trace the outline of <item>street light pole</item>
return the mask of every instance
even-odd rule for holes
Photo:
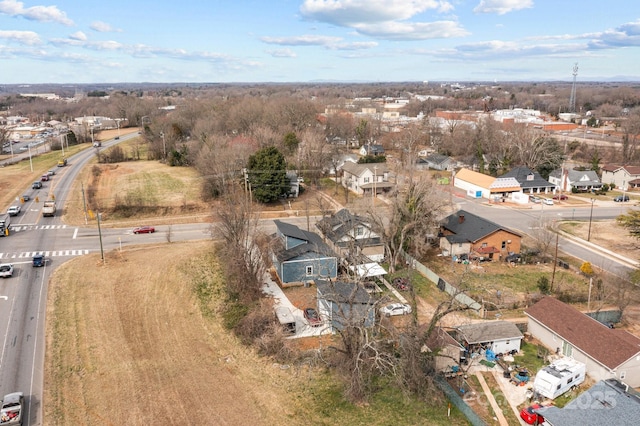
[[[592,222],[593,206],[595,201],[596,200],[592,198],[591,201],[591,205],[589,222],[588,235],[587,241],[590,241],[591,229]]]

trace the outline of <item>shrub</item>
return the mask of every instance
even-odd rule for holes
[[[543,276],[539,278],[537,282],[537,286],[541,293],[545,294],[549,294],[550,292],[550,284],[548,278]]]

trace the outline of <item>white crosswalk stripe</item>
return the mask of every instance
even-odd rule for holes
[[[91,250],[70,250],[48,251],[43,251],[12,253],[0,253],[0,260],[5,259],[24,259],[31,258],[37,254],[41,254],[47,257],[71,257],[85,255],[89,254]]]
[[[21,232],[31,230],[45,230],[62,229],[66,229],[68,225],[13,225],[9,228],[11,232]]]

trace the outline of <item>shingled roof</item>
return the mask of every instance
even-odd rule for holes
[[[305,242],[288,249],[287,250],[282,241],[280,245],[273,249],[279,262],[286,261],[310,252],[316,253],[325,257],[337,257],[331,249],[322,239],[319,235],[312,232],[305,231],[294,225],[274,219],[277,229],[286,237],[291,237]]]
[[[488,321],[474,324],[468,324],[457,327],[457,330],[467,343],[472,344],[479,344],[499,340],[523,338],[523,335],[514,323],[506,321]]]
[[[459,210],[459,211],[447,217],[442,224],[443,228],[455,234],[455,238],[450,238],[450,240],[457,240],[453,242],[462,242],[466,241],[475,242],[483,238],[500,230],[506,231],[517,236],[521,235],[490,221],[476,215],[465,210]]]
[[[599,363],[610,369],[614,369],[635,356],[640,355],[640,338],[622,330],[611,329],[574,308],[552,297],[545,297],[525,311],[524,313]]]

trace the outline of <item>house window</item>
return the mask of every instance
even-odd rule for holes
[[[502,241],[501,247],[502,249],[506,249],[507,243],[506,241]]]
[[[484,242],[483,242],[481,246],[482,247],[484,248],[488,246],[488,243]]]
[[[562,351],[565,356],[570,357],[572,356],[572,345],[569,343],[565,341],[563,344],[563,348]]]
[[[313,274],[313,266],[306,266],[306,275],[308,276],[312,276]]]
[[[355,230],[355,235],[358,236],[363,236],[364,234],[364,228],[361,226],[357,226]]]
[[[364,180],[365,185],[367,183],[369,183],[370,179],[369,177],[365,177],[363,178]]]

